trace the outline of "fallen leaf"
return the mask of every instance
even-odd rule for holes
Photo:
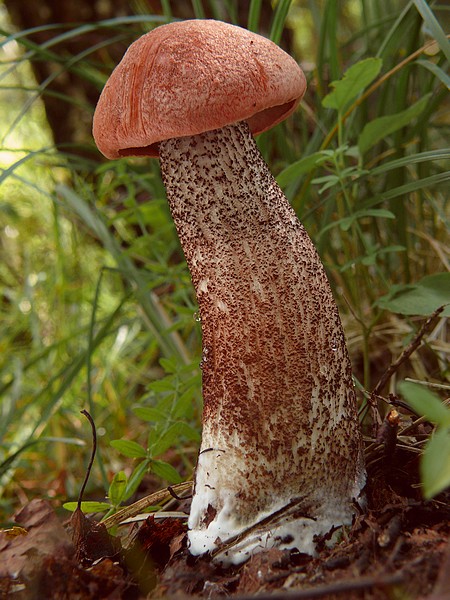
[[[77,508],[72,515],[70,522],[70,526],[72,530],[72,540],[75,546],[77,560],[86,566],[102,558],[112,558],[119,554],[121,547],[120,541],[116,538],[110,535],[104,525],[86,517],[81,509]]]
[[[0,552],[2,559],[0,565],[0,577],[7,577],[28,579],[33,572],[39,569],[44,558],[49,555],[62,556],[71,556],[74,551],[72,544],[64,528],[58,519],[51,505],[44,500],[34,499],[13,517],[19,527],[27,531],[27,535],[16,535],[12,537],[6,532],[0,532]]]

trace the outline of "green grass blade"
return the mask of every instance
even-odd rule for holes
[[[377,196],[367,200],[361,205],[365,208],[368,208],[386,200],[389,200],[405,196],[410,193],[426,188],[444,183],[450,181],[450,171],[430,176],[417,181],[410,182],[404,185],[396,187]]]
[[[279,44],[281,40],[283,30],[285,26],[286,18],[289,11],[292,0],[279,0],[276,6],[271,27],[269,37],[274,43]]]
[[[61,443],[83,447],[86,443],[82,440],[74,438],[61,437],[61,438],[49,436],[43,436],[41,438],[27,442],[11,454],[4,460],[0,464],[0,478],[2,478],[9,469],[13,466],[15,461],[27,450],[34,446],[44,443]]]
[[[119,269],[132,286],[144,312],[147,318],[146,322],[166,357],[177,356],[183,363],[190,364],[189,355],[179,335],[174,331],[170,331],[173,324],[163,309],[155,294],[148,291],[146,283],[133,263],[121,250],[118,244],[111,234],[98,213],[96,212],[74,192],[65,186],[59,185],[58,191],[74,211],[95,234],[114,259]]]
[[[194,14],[196,19],[204,19],[206,16],[201,0],[192,0],[192,6]]]
[[[435,75],[448,90],[450,90],[450,76],[437,65],[429,60],[416,60],[416,64],[421,66],[425,68]]]
[[[429,32],[433,36],[450,64],[450,43],[434,14],[425,0],[414,0],[414,4],[421,16]]]
[[[251,0],[249,8],[248,16],[247,25],[248,30],[255,32],[259,32],[259,25],[261,10],[261,0]]]
[[[404,7],[398,16],[396,20],[392,26],[390,30],[384,38],[377,51],[376,56],[382,58],[390,54],[390,49],[391,45],[397,46],[397,41],[400,37],[399,32],[402,26],[406,24],[408,20],[408,13],[410,13],[413,2],[410,0]]]
[[[406,156],[402,158],[387,162],[375,167],[371,171],[371,176],[377,176],[391,170],[406,167],[410,165],[417,164],[424,162],[444,161],[450,159],[450,149],[444,149],[440,150],[427,151]]]

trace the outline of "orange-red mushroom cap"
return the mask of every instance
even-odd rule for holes
[[[268,39],[239,27],[213,20],[190,20],[161,26],[140,38],[130,46],[120,63],[113,72],[101,94],[94,117],[93,134],[99,150],[110,159],[133,155],[158,156],[158,143],[166,139],[195,135],[241,121],[247,121],[254,135],[265,131],[283,120],[293,112],[305,92],[306,84],[304,74],[294,59]]]

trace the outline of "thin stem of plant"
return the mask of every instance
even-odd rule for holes
[[[85,476],[79,495],[77,503],[77,509],[81,511],[81,506],[82,500],[84,493],[91,471],[95,457],[97,446],[97,442],[96,429],[95,424],[91,416],[87,410],[83,410],[79,411],[88,419],[92,429],[92,450],[90,460],[86,472]]]
[[[422,326],[416,335],[396,360],[386,370],[376,385],[372,392],[372,397],[375,397],[379,395],[381,391],[392,376],[398,369],[400,365],[404,363],[420,345],[424,336],[433,328],[437,320],[444,309],[442,305],[434,311]]]

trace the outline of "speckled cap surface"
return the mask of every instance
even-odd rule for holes
[[[265,131],[283,120],[294,111],[306,89],[305,76],[295,60],[270,40],[236,26],[213,20],[189,20],[161,26],[144,35],[131,45],[105,85],[97,106],[93,123],[93,134],[99,150],[110,159],[133,155],[158,156],[158,142],[168,139],[193,135],[220,128],[246,119],[254,135]]]

